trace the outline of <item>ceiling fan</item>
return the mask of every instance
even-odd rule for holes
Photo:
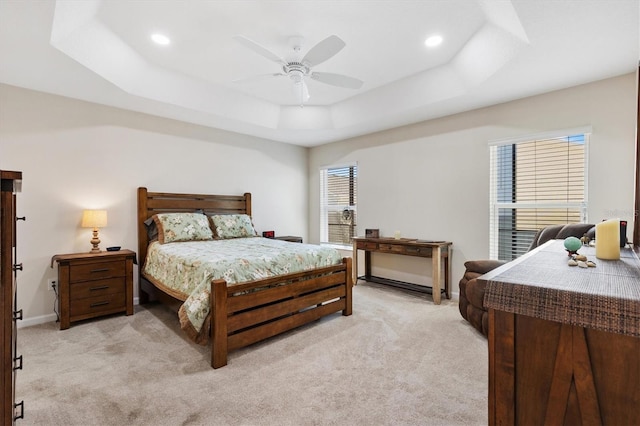
[[[259,75],[233,81],[240,82],[272,77],[289,77],[293,84],[294,94],[301,107],[310,99],[309,93],[305,78],[309,78],[330,85],[352,89],[359,89],[364,83],[359,79],[340,74],[333,73],[312,71],[312,67],[321,64],[335,55],[345,46],[345,42],[335,35],[331,35],[311,48],[302,59],[293,61],[286,61],[258,43],[244,36],[235,36],[234,39],[255,52],[268,59],[281,65],[282,72]],[[291,37],[290,42],[297,58],[301,49],[303,37]]]

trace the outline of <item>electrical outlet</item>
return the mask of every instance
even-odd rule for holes
[[[47,287],[49,291],[50,291],[54,290],[54,286],[58,285],[57,284],[57,280],[55,279],[48,279],[47,282]]]

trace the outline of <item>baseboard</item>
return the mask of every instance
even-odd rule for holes
[[[18,329],[31,326],[42,324],[54,321],[56,321],[57,317],[56,314],[48,314],[41,316],[28,318],[24,318],[21,320],[17,321],[17,327]]]
[[[24,318],[21,320],[17,321],[17,327],[18,329],[31,326],[52,322],[57,320],[57,315],[54,313],[41,316],[28,318]],[[134,306],[139,304],[139,298],[135,297],[133,301]]]

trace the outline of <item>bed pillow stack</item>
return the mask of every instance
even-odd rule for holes
[[[173,242],[196,241],[219,239],[244,238],[257,236],[251,217],[246,214],[234,214],[206,216],[202,211],[192,213],[167,213],[157,214],[145,221],[149,242],[157,240],[161,244]]]

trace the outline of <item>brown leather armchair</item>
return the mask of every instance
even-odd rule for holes
[[[505,261],[493,260],[478,260],[465,262],[466,271],[459,283],[459,309],[462,316],[468,321],[478,330],[486,336],[488,335],[488,311],[484,307],[485,284],[477,281],[478,277],[506,263]],[[539,246],[552,239],[564,239],[570,236],[574,236],[580,238],[586,234],[593,239],[595,232],[595,227],[591,224],[569,224],[567,225],[555,225],[546,227],[538,231],[534,238],[532,243],[528,249],[529,251]]]

